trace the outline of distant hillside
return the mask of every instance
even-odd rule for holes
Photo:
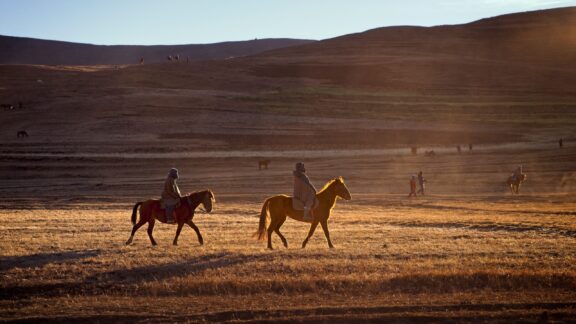
[[[519,92],[532,90],[568,93],[576,93],[576,7],[504,15],[462,25],[438,26],[429,28],[408,26],[386,27],[343,36],[297,47],[276,50],[257,55],[260,63],[254,70],[256,74],[266,76],[316,78],[348,85],[369,86],[402,89],[430,89],[434,90],[451,89],[458,91],[479,92],[488,89],[505,89]]]
[[[85,44],[5,36],[0,36],[0,64],[33,64],[56,65],[97,65],[120,64],[134,64],[139,62],[140,58],[144,58],[145,62],[165,62],[168,55],[179,55],[181,60],[193,60],[224,59],[232,57],[238,57],[256,54],[264,51],[314,42],[310,40],[288,39],[266,39],[208,44],[152,46],[140,46],[118,45],[110,46]]]

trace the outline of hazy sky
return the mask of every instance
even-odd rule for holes
[[[207,43],[264,38],[290,38],[323,39],[379,27],[395,25],[416,25],[427,26],[443,24],[458,24],[507,13],[571,6],[576,6],[576,0],[163,0],[0,0],[0,34],[98,44],[178,44]]]

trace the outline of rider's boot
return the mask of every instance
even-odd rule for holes
[[[174,218],[174,208],[172,207],[166,207],[166,223],[170,224],[174,224],[175,223]]]

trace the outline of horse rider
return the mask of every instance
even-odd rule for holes
[[[164,184],[164,188],[161,197],[161,208],[165,209],[166,215],[166,223],[173,224],[175,219],[174,214],[175,209],[180,202],[181,194],[178,186],[176,181],[179,177],[177,168],[172,168],[169,173],[167,178]]]
[[[313,219],[312,210],[315,204],[316,200],[316,194],[317,190],[310,181],[306,174],[306,170],[303,162],[299,162],[295,164],[295,169],[293,172],[294,180],[293,203],[293,207],[298,210],[304,208],[304,220],[310,221]]]
[[[418,180],[419,188],[418,193],[420,193],[423,197],[425,194],[425,183],[426,181],[423,176],[423,172],[421,171],[419,171],[418,176]]]
[[[514,172],[512,176],[513,181],[514,181],[518,180],[523,173],[522,170],[522,165],[519,165]]]

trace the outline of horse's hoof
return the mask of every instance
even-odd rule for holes
[[[173,246],[177,246],[178,244],[174,242],[173,245]]]
[[[332,245],[329,246],[330,249],[334,249],[335,247]]]

